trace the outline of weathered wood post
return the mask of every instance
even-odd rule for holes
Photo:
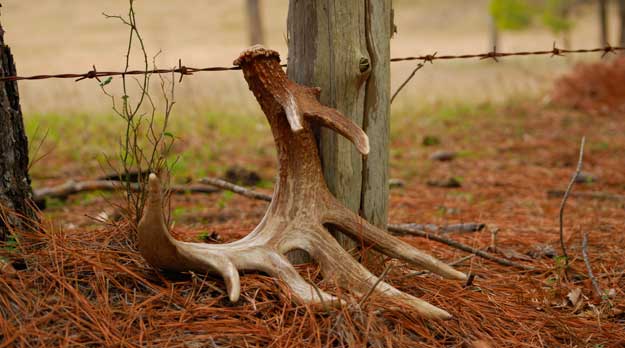
[[[35,219],[36,215],[29,202],[32,196],[28,171],[28,146],[24,128],[18,93],[17,82],[13,81],[0,82],[0,240],[5,240],[9,232],[13,228],[21,229],[28,228],[27,224]],[[11,50],[4,42],[4,31],[0,25],[0,76],[9,76],[16,75],[16,70]]]
[[[367,158],[363,158],[349,141],[333,132],[321,129],[319,133],[319,144],[325,178],[332,193],[348,207],[376,225],[385,228],[387,221],[388,199],[388,158],[390,98],[390,40],[392,32],[391,0],[291,0],[289,4],[288,23],[288,77],[298,83],[321,88],[321,102],[337,109],[362,127],[368,135],[371,143],[371,151]],[[352,249],[356,244],[343,234],[337,234],[337,238],[346,249]]]
[[[600,45],[606,47],[609,43],[609,39],[608,24],[607,7],[608,5],[606,0],[599,0],[598,5],[599,22],[600,32]]]
[[[624,47],[625,47],[625,0],[619,0],[618,3],[620,26],[619,46]]]

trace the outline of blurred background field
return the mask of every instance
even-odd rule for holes
[[[49,0],[35,4],[19,0],[3,1],[2,19],[21,74],[27,75],[45,72],[82,72],[90,69],[94,63],[99,70],[118,70],[122,68],[127,41],[127,29],[116,20],[104,18],[101,13],[125,14],[127,2],[123,0],[96,2],[69,0]],[[249,43],[244,1],[187,0],[161,2],[137,1],[136,8],[140,28],[150,54],[162,51],[157,62],[162,67],[176,66],[180,57],[186,66],[228,66]],[[512,97],[543,96],[555,76],[566,70],[576,60],[597,58],[587,55],[561,59],[546,59],[542,57],[516,57],[499,64],[488,62],[463,61],[441,62],[422,70],[393,106],[395,110],[413,109],[425,104],[454,101],[477,102],[500,102]],[[397,57],[433,53],[448,54],[489,52],[488,15],[488,0],[464,2],[455,0],[428,1],[424,0],[395,0],[394,5],[398,32],[391,42],[392,56]],[[239,72],[205,73],[187,80],[177,88],[178,111],[186,116],[212,110],[258,114],[258,109]],[[45,112],[66,113],[107,113],[109,102],[90,81],[77,84],[68,79],[21,83],[22,104],[26,115]],[[286,60],[286,21],[288,0],[262,1],[262,14],[264,21],[266,45],[279,51]],[[502,33],[498,51],[550,49],[554,41],[562,48],[562,39],[542,26],[536,26],[523,31]],[[599,47],[598,19],[594,4],[576,7],[573,16],[575,24],[570,35],[572,48]],[[414,66],[414,61],[392,64],[393,87],[397,86]],[[613,40],[616,44],[616,8],[610,10]]]

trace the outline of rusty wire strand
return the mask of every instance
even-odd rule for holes
[[[36,80],[53,79],[67,79],[71,78],[80,81],[86,79],[99,79],[100,77],[137,75],[152,74],[176,73],[181,75],[180,82],[183,75],[191,75],[197,72],[206,72],[229,71],[240,70],[240,67],[236,66],[227,67],[223,66],[219,66],[200,68],[189,67],[182,65],[182,61],[179,59],[178,67],[170,69],[132,70],[123,72],[119,71],[97,71],[94,64],[93,69],[85,73],[42,74],[29,76],[10,76],[0,77],[0,81]],[[469,59],[477,58],[481,60],[488,59],[492,59],[498,62],[497,58],[503,57],[516,56],[550,55],[551,57],[574,53],[597,53],[602,52],[602,58],[611,53],[615,53],[618,51],[625,51],[625,47],[613,46],[609,45],[601,48],[571,50],[558,48],[554,44],[552,49],[539,51],[503,52],[498,52],[495,48],[490,52],[475,54],[449,55],[437,55],[437,53],[418,56],[412,56],[393,58],[390,59],[391,62],[414,61],[416,60],[420,61],[433,63],[434,60],[446,60]],[[286,67],[286,64],[282,64],[281,67]]]

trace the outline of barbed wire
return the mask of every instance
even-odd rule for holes
[[[235,71],[242,69],[237,66],[226,67],[222,66],[199,68],[183,66],[180,59],[177,68],[169,69],[135,70],[123,71],[98,71],[93,65],[93,69],[85,73],[42,74],[29,76],[10,76],[0,77],[0,81],[36,80],[53,79],[67,79],[72,78],[76,81],[80,81],[86,79],[95,79],[99,81],[99,77],[123,76],[153,74],[178,73],[181,78],[199,72]],[[488,59],[492,59],[497,62],[499,58],[514,56],[531,56],[540,55],[563,56],[567,54],[590,53],[598,53],[602,52],[602,58],[611,53],[615,53],[618,51],[625,51],[625,47],[613,46],[609,45],[601,48],[583,49],[576,49],[574,50],[557,48],[554,42],[553,48],[549,50],[510,52],[498,52],[495,47],[491,52],[472,54],[450,55],[438,55],[438,52],[426,55],[391,58],[390,62],[417,61],[428,62],[432,63],[436,60],[445,60],[472,59],[477,58],[481,60]],[[282,64],[281,67],[286,67],[286,64]]]

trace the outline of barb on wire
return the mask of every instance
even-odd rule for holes
[[[604,47],[604,52],[601,57],[602,58],[604,58],[607,54],[611,53],[616,54],[615,49],[615,48],[609,45],[609,44]]]
[[[556,43],[555,41],[553,42],[552,53],[550,57],[559,56],[564,56],[561,49],[557,48]]]
[[[93,70],[83,73],[46,74],[27,76],[8,76],[0,77],[0,81],[36,80],[73,78],[79,81],[86,79],[99,79],[99,77],[139,75],[152,74],[179,73],[181,76],[188,75],[198,72],[204,72],[227,71],[240,70],[240,67],[234,66],[227,67],[223,66],[218,66],[201,68],[187,67],[183,65],[179,59],[179,64],[177,68],[171,69],[131,70],[123,72],[119,71],[97,71],[93,65]],[[424,63],[428,62],[433,63],[434,60],[479,59],[493,59],[497,62],[500,57],[540,55],[563,56],[564,54],[583,53],[597,53],[602,52],[602,58],[611,53],[615,53],[618,51],[625,51],[625,47],[613,46],[608,45],[600,48],[571,50],[557,48],[554,42],[553,48],[549,50],[537,51],[505,52],[497,52],[495,46],[492,52],[474,54],[452,55],[437,55],[437,53],[418,56],[399,57],[390,59],[391,62],[396,62],[420,60]],[[286,67],[286,64],[282,64],[281,67]]]
[[[181,63],[181,59],[179,59],[178,65],[178,69],[180,74],[179,83],[181,83],[184,76],[187,75],[192,75],[193,73],[188,70],[188,68]]]
[[[99,82],[101,83],[101,81],[98,77],[97,75],[97,71],[95,65],[93,65],[93,70],[90,71],[85,74],[86,75],[75,80],[77,82],[87,78],[91,78],[90,79],[94,78]]]
[[[493,51],[486,53],[487,54],[482,57],[481,56],[480,60],[488,59],[492,58],[495,62],[499,62],[497,58],[498,52],[497,54],[496,46],[493,46]]]

